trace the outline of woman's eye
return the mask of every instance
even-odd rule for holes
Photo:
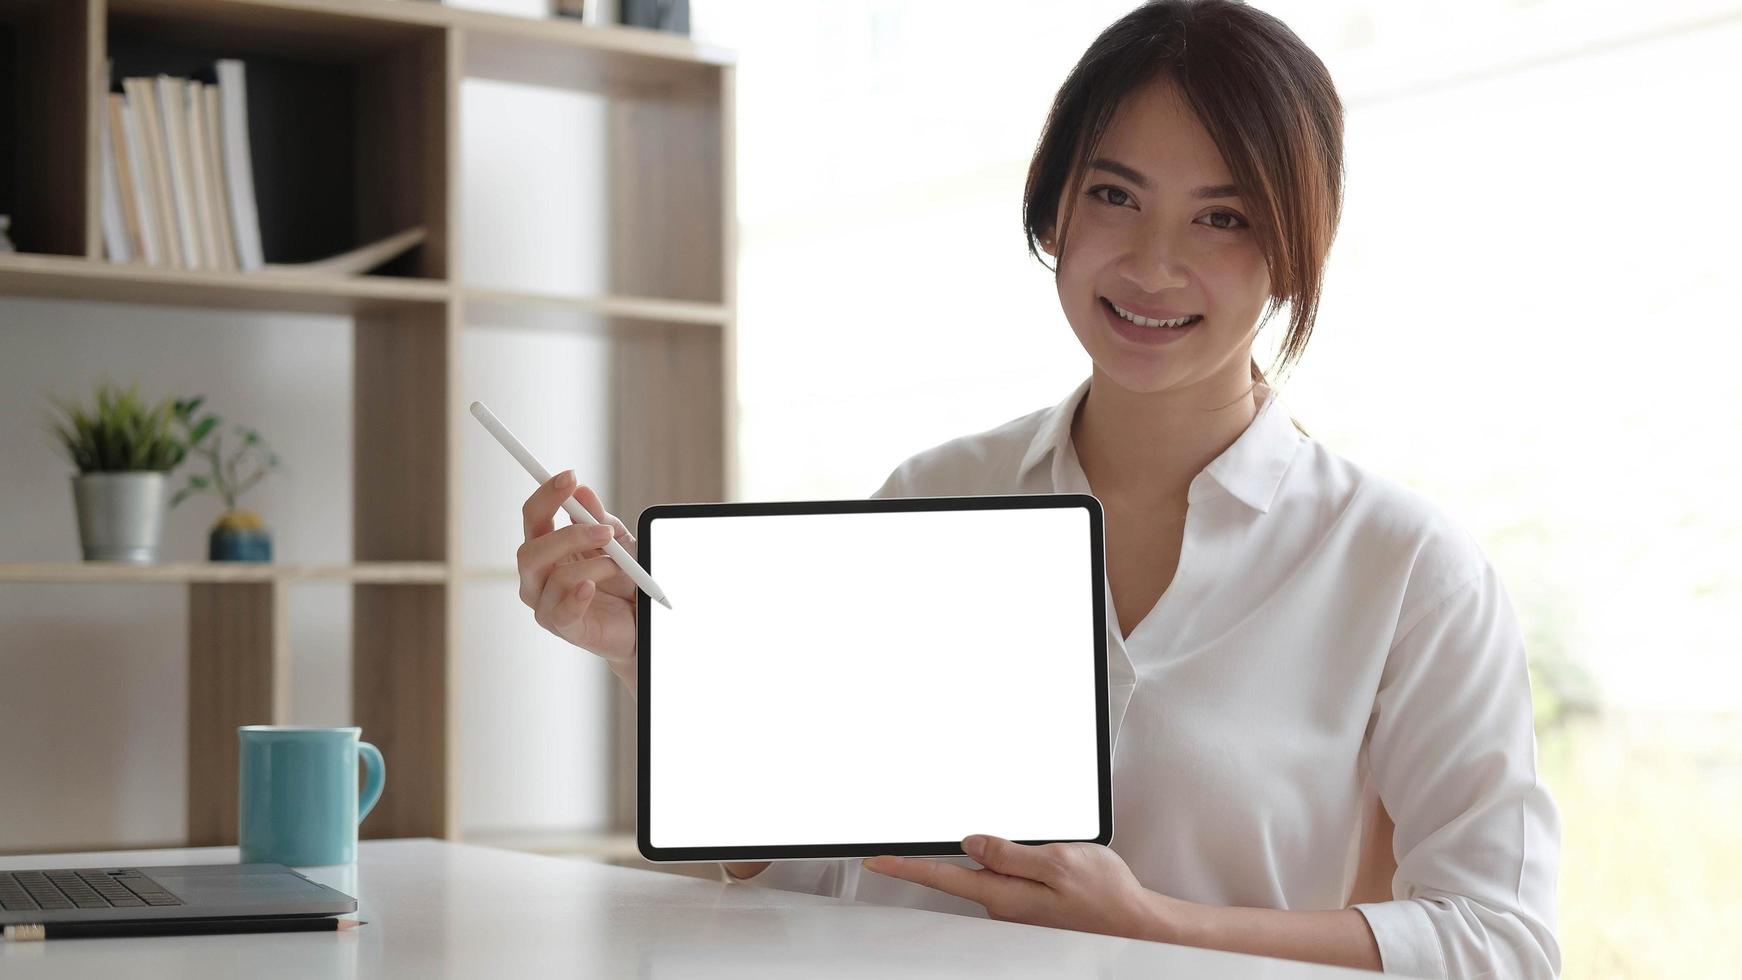
[[[1130,201],[1130,195],[1118,188],[1110,185],[1099,185],[1088,192],[1091,197],[1095,197],[1100,191],[1107,191],[1109,196],[1096,198],[1115,206],[1123,206],[1123,202]],[[1115,194],[1120,195],[1120,200],[1110,199]]]
[[[1205,216],[1210,219],[1221,218],[1227,218],[1238,224],[1213,224],[1212,226],[1220,230],[1237,230],[1248,226],[1246,221],[1236,213],[1229,211],[1217,211]]]

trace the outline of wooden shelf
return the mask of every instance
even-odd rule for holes
[[[584,24],[571,18],[517,16],[409,0],[108,0],[111,10],[211,19],[217,17],[274,31],[305,24],[308,17],[331,18],[326,29],[359,34],[368,32],[372,25],[416,25],[457,28],[466,33],[568,48],[595,60],[602,58],[645,59],[713,66],[736,64],[735,52],[668,32],[611,24]]]
[[[587,315],[624,320],[711,325],[724,325],[730,317],[728,308],[722,304],[628,296],[606,296],[590,297],[463,286],[458,292],[465,305],[468,323],[481,318],[516,323],[542,324]]]
[[[311,564],[260,562],[167,562],[147,564],[102,561],[0,562],[0,582],[23,583],[191,583],[327,581],[386,584],[401,583],[427,584],[448,581],[448,566],[439,562],[369,562],[346,564]]]
[[[391,760],[395,783],[362,830],[365,837],[457,836],[453,693],[458,588],[471,581],[510,583],[518,573],[499,563],[461,570],[454,554],[460,539],[466,328],[526,323],[602,328],[613,390],[606,428],[613,511],[630,526],[651,503],[732,498],[735,420],[735,58],[731,52],[664,31],[495,14],[412,0],[0,0],[0,57],[18,61],[0,110],[0,129],[16,152],[0,166],[0,211],[12,213],[11,238],[23,252],[0,255],[0,296],[352,317],[350,563],[208,563],[0,562],[0,583],[155,583],[181,586],[188,596],[187,843],[218,844],[236,840],[236,725],[289,720],[288,596],[297,582],[337,582],[351,591],[352,717]],[[110,76],[189,75],[224,57],[246,63],[256,196],[266,258],[279,263],[319,258],[418,225],[426,240],[373,275],[323,279],[279,271],[194,271],[103,261],[101,141]],[[470,77],[583,90],[603,97],[599,126],[607,207],[596,209],[600,296],[577,296],[461,283],[461,83]],[[611,831],[522,844],[636,860],[634,837],[635,707],[622,693],[604,724],[613,755]]]
[[[443,280],[382,276],[315,277],[267,270],[254,272],[180,270],[59,255],[0,253],[0,295],[255,311],[357,315],[411,306],[439,306],[456,294],[471,312],[511,322],[588,315],[625,320],[722,326],[731,315],[723,304],[626,296],[580,296],[478,287],[452,288]]]
[[[445,282],[402,277],[370,276],[315,278],[271,271],[237,272],[179,270],[58,255],[0,253],[0,295],[40,297],[255,311],[354,314],[447,302],[449,289]]]

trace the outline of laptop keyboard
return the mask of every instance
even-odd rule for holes
[[[110,871],[92,870],[0,871],[0,909],[15,911],[165,906],[182,905],[182,901],[152,879],[132,868]]]

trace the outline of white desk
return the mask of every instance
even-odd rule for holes
[[[364,926],[352,932],[152,937],[0,944],[0,975],[10,980],[33,977],[298,978],[532,978],[555,977],[719,978],[945,976],[1203,978],[1297,980],[1374,977],[1370,973],[902,908],[893,908],[745,885],[429,840],[364,841],[357,866],[302,869],[308,876],[357,897]],[[165,865],[236,862],[236,848],[218,848],[0,857],[0,869]]]

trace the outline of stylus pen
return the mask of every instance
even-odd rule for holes
[[[118,937],[165,935],[316,931],[348,931],[367,923],[353,919],[323,918],[250,918],[113,922],[58,922],[42,924],[4,926],[4,939],[9,942],[39,941],[52,939]]]
[[[552,476],[525,447],[481,401],[474,401],[470,407],[471,413],[522,466],[541,485],[549,481]],[[604,550],[633,582],[652,599],[671,609],[671,604],[659,586],[634,558],[614,538],[605,545]],[[596,525],[600,523],[571,495],[563,499],[563,507],[575,522]]]

